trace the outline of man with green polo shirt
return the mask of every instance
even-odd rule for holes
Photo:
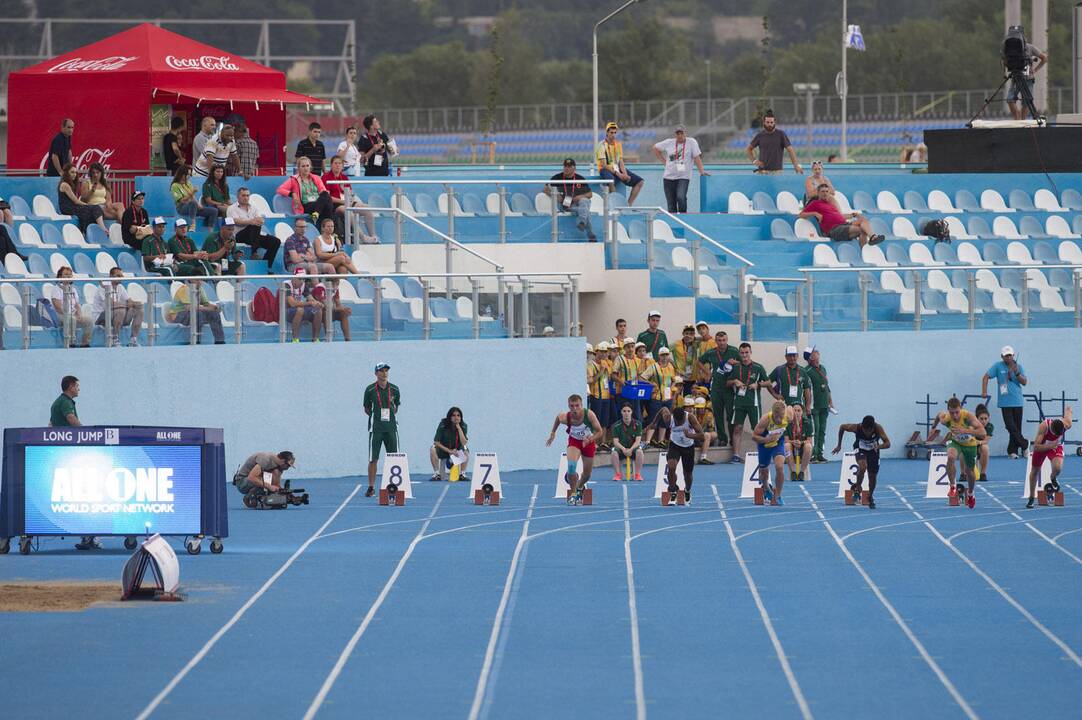
[[[173,260],[170,254],[168,241],[164,237],[166,222],[164,218],[159,216],[154,218],[152,226],[152,234],[142,239],[141,253],[145,271],[167,277],[174,277]]]
[[[634,419],[631,404],[624,402],[621,408],[621,419],[611,427],[613,446],[611,453],[615,481],[620,481],[624,478],[620,471],[627,459],[631,459],[633,474],[628,475],[627,480],[642,481],[641,473],[644,462],[644,456],[642,448],[642,441],[643,429],[640,423]]]
[[[369,440],[368,488],[365,497],[374,497],[376,468],[381,446],[389,453],[398,453],[398,443],[397,411],[401,403],[399,387],[388,382],[389,363],[380,363],[375,366],[376,381],[365,389],[363,397],[363,409],[368,418]]]
[[[760,418],[759,395],[759,387],[769,387],[769,382],[765,368],[760,364],[752,360],[752,348],[748,342],[740,343],[739,360],[724,377],[723,381],[733,394],[732,405],[732,462],[737,463],[744,462],[740,452],[740,439],[746,419],[749,423],[753,431]],[[722,426],[718,425],[719,433]]]
[[[740,352],[728,344],[727,332],[719,331],[714,336],[715,346],[700,354],[699,363],[710,368],[710,399],[717,429],[719,446],[726,446],[729,442],[730,430],[733,420],[734,389],[728,384],[726,377],[732,368],[740,359]]]
[[[806,428],[806,433],[814,432],[814,439],[811,462],[816,463],[823,463],[827,462],[823,454],[826,426],[829,413],[833,410],[833,406],[827,371],[820,361],[820,352],[813,346],[805,349],[804,356],[807,363],[804,368],[806,376],[811,384],[812,402],[811,414],[808,418],[811,422],[812,428]]]
[[[79,394],[80,388],[78,378],[69,375],[63,377],[61,384],[62,392],[51,405],[49,427],[77,427],[82,425],[77,414],[75,399]]]
[[[659,329],[661,314],[659,310],[651,310],[648,315],[648,329],[638,334],[636,341],[644,344],[655,361],[659,359],[659,351],[664,347],[668,347],[669,343],[665,332]]]
[[[798,352],[796,346],[789,345],[785,350],[786,362],[782,365],[777,366],[771,373],[769,378],[771,382],[770,391],[776,400],[782,400],[788,406],[802,404],[806,412],[811,402],[811,386],[806,373],[804,369],[797,365],[797,356]]]
[[[208,276],[213,274],[208,261],[208,253],[197,250],[193,240],[188,235],[187,220],[179,217],[175,222],[175,236],[169,241],[168,250],[173,256],[175,263],[175,274],[179,276]]]
[[[208,255],[207,259],[216,274],[237,276],[244,275],[246,271],[244,263],[239,260],[239,253],[237,253],[235,237],[235,220],[227,216],[222,222],[222,228],[217,232],[213,232],[208,235],[202,247],[202,251]],[[224,261],[225,267],[221,267]]]

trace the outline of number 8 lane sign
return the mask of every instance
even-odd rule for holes
[[[926,498],[948,498],[949,484],[946,468],[947,458],[947,451],[933,451],[930,456],[928,468]]]
[[[398,485],[398,491],[404,491],[406,499],[413,499],[410,480],[408,459],[406,453],[387,453],[383,464],[379,490],[384,489],[389,484]]]

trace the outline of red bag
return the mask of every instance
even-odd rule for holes
[[[277,293],[272,294],[268,288],[261,287],[256,293],[251,303],[250,310],[252,319],[256,321],[270,323],[277,323],[279,320],[279,301]]]

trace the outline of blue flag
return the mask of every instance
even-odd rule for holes
[[[845,46],[860,51],[865,51],[866,49],[861,29],[859,25],[849,25],[845,37]]]

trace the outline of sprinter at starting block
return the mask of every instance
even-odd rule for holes
[[[856,451],[857,473],[857,480],[853,491],[859,496],[862,491],[864,476],[868,476],[869,488],[868,505],[869,509],[875,509],[874,492],[876,488],[878,471],[880,466],[880,451],[891,447],[890,440],[881,425],[877,423],[872,415],[866,415],[859,424],[842,424],[839,428],[837,445],[832,452],[835,456],[840,452],[845,432],[852,432],[855,436],[853,447]]]
[[[556,436],[557,429],[562,425],[566,425],[568,436],[567,458],[568,462],[568,471],[565,479],[571,489],[571,493],[568,499],[569,504],[581,504],[585,487],[590,478],[598,441],[604,437],[604,428],[598,420],[594,412],[583,408],[581,395],[573,394],[568,399],[568,411],[557,415],[545,446],[551,446]],[[582,464],[581,473],[577,472],[580,459]]]
[[[682,406],[672,410],[662,407],[652,424],[669,429],[669,445],[666,453],[668,492],[671,504],[678,504],[679,491],[676,468],[678,463],[682,466],[685,484],[684,495],[684,504],[690,505],[695,463],[695,442],[704,438],[702,427],[692,411],[694,400],[688,396]]]
[[[758,470],[763,500],[773,505],[783,505],[781,494],[784,478],[784,471],[787,449],[785,434],[788,426],[793,421],[793,409],[780,400],[773,403],[771,411],[756,424],[753,430],[753,438],[758,446]],[[772,489],[769,482],[770,465],[775,467],[775,484]]]
[[[1072,426],[1072,409],[1067,405],[1062,418],[1046,419],[1039,424],[1031,450],[1031,464],[1029,476],[1029,493],[1026,508],[1030,509],[1034,506],[1036,486],[1041,473],[1041,468],[1046,459],[1051,462],[1051,476],[1049,482],[1044,489],[1050,496],[1059,491],[1058,476],[1062,470],[1064,457],[1063,446],[1064,433]]]
[[[943,423],[947,428],[947,462],[946,467],[950,488],[948,492],[948,498],[958,497],[958,489],[955,482],[956,474],[955,463],[961,458],[963,480],[967,482],[968,488],[963,487],[966,505],[971,509],[975,507],[975,483],[979,472],[978,463],[979,441],[987,436],[983,426],[975,415],[963,409],[959,398],[953,397],[947,402],[947,412],[940,412],[930,426],[928,442],[930,442],[938,424]]]

